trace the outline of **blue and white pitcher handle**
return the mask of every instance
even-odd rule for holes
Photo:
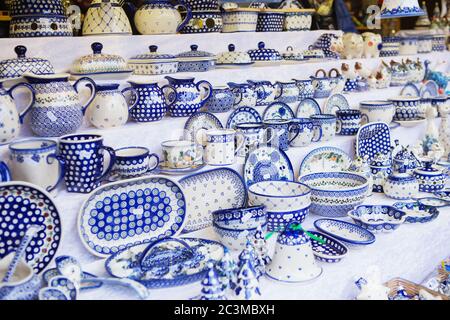
[[[99,147],[109,153],[110,159],[109,158],[109,163],[106,169],[102,174],[97,180],[98,181],[100,181],[104,179],[111,171],[115,163],[116,159],[116,155],[114,149],[110,147],[106,146]]]
[[[35,91],[33,87],[30,84],[26,83],[20,83],[13,86],[7,91],[9,96],[14,100],[13,93],[17,88],[23,87],[30,91],[31,95],[31,98],[29,104],[25,107],[23,111],[19,113],[19,120],[21,124],[23,124],[24,118],[26,115],[31,109],[35,102]]]
[[[95,97],[96,93],[96,85],[94,81],[90,78],[86,77],[82,77],[75,82],[73,86],[77,94],[79,93],[78,87],[81,82],[87,82],[84,86],[90,89],[90,96],[86,103],[82,106],[82,111],[84,115],[86,111],[89,106]]]
[[[246,139],[244,133],[239,131],[236,131],[236,139],[238,142],[238,135],[241,139],[239,143],[238,143],[236,148],[235,150],[235,154],[236,156],[243,147],[244,147]]]
[[[6,182],[11,181],[11,176],[9,168],[5,162],[1,161],[0,162],[0,182]]]
[[[66,165],[64,157],[55,154],[51,154],[47,156],[47,163],[50,164],[50,159],[54,159],[54,160],[58,161],[59,167],[59,173],[58,178],[56,182],[53,186],[48,187],[47,190],[49,192],[53,191],[60,182],[61,182],[65,175],[66,169]]]
[[[280,98],[283,94],[283,86],[279,83],[275,83],[274,85],[276,93],[275,98],[274,96],[274,100],[276,100]]]
[[[202,80],[196,83],[196,85],[197,89],[200,91],[202,87],[207,93],[206,96],[203,96],[202,100],[200,104],[201,104],[202,107],[211,96],[213,91],[213,87],[212,86],[209,82],[205,80]]]
[[[123,94],[125,97],[125,92],[126,94],[129,90],[134,96],[135,100],[133,104],[128,106],[129,110],[135,108],[139,101],[138,97],[139,99],[138,93],[136,89],[132,87],[127,87],[122,90],[121,89],[122,96]]]
[[[178,5],[174,6],[176,7],[174,8],[183,7],[186,9],[186,16],[185,18],[180,24],[177,28],[177,32],[179,32],[192,18],[192,11],[190,5],[185,2],[181,0],[180,0]]]
[[[184,246],[186,248],[190,250],[191,254],[193,254],[193,251],[190,245],[182,239],[169,237],[170,238],[164,238],[151,243],[145,248],[141,255],[141,257],[138,263],[141,269],[141,270],[145,270],[146,268],[143,264],[145,261],[148,255],[152,253],[152,252],[156,247],[156,246],[165,242],[177,242]],[[148,267],[147,270],[149,269]]]
[[[161,89],[166,100],[166,103],[168,107],[170,107],[177,102],[177,92],[175,88],[171,85],[168,84],[161,87]]]

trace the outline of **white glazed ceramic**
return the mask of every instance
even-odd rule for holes
[[[223,26],[222,32],[226,33],[233,32],[255,32],[257,24],[258,16],[258,10],[253,9],[241,8],[235,8],[229,9],[227,8],[222,12]]]
[[[419,191],[419,182],[411,174],[404,172],[396,172],[389,176],[384,184],[383,188],[385,195],[391,198],[401,200],[405,200],[410,199],[416,197]]]
[[[245,137],[243,133],[234,131],[233,129],[214,129],[206,131],[207,143],[205,150],[205,162],[210,165],[229,165],[234,163],[235,157],[243,146],[245,142]]]
[[[366,32],[362,34],[364,43],[363,48],[363,57],[366,58],[377,58],[380,56],[380,52],[382,47],[382,39],[381,35],[370,32]]]
[[[88,10],[85,15],[83,22],[82,34],[85,36],[88,35],[131,35],[132,33],[131,25],[125,12],[118,0],[93,0]]]
[[[316,140],[323,141],[327,141],[332,140],[336,133],[336,116],[335,116],[331,114],[319,114],[317,115],[313,115],[310,117],[315,125],[320,125],[321,130],[321,138],[317,138],[320,136],[320,132],[319,129],[315,130],[314,139]]]
[[[137,176],[144,174],[158,167],[159,163],[159,157],[155,154],[150,154],[149,148],[141,147],[126,147],[115,150],[116,158],[115,165],[114,163],[113,171],[123,177],[131,178]],[[157,159],[152,166],[151,164],[151,158]]]
[[[362,58],[364,47],[364,42],[363,38],[360,34],[354,33],[345,33],[342,38],[343,43],[344,45],[343,54],[346,59]]]
[[[402,55],[417,55],[418,51],[418,38],[410,37],[403,37],[405,38],[400,38],[400,49],[399,54]]]
[[[236,131],[243,134],[245,139],[244,146],[238,151],[237,156],[246,158],[250,152],[252,150],[256,148],[260,145],[269,143],[275,136],[272,128],[264,128],[263,123],[244,123],[236,125]]]
[[[363,122],[383,122],[387,124],[391,123],[396,110],[394,105],[391,101],[377,100],[373,100],[369,101],[360,101],[360,110],[363,116]]]
[[[194,142],[185,140],[171,140],[160,143],[162,147],[163,153],[163,157],[165,165],[169,168],[186,168],[191,167],[201,160],[203,156],[199,149]]]

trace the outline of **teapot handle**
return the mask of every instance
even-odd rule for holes
[[[132,87],[126,87],[121,91],[122,95],[125,95],[126,92],[130,91],[135,98],[135,102],[130,106],[128,106],[129,110],[135,108],[138,103],[139,99],[139,97],[138,93],[136,89]]]
[[[204,96],[200,104],[201,104],[202,107],[210,97],[211,97],[213,89],[212,85],[207,81],[206,80],[202,80],[198,82],[197,82],[196,86],[199,91],[202,87],[207,92],[206,96]]]
[[[192,18],[192,11],[190,5],[185,2],[182,0],[180,0],[178,5],[174,6],[176,7],[174,8],[183,7],[186,9],[186,16],[185,18],[180,24],[177,28],[177,32],[179,32]]]
[[[20,87],[23,87],[30,91],[31,95],[31,98],[29,103],[22,112],[19,113],[19,120],[22,125],[26,114],[30,111],[35,102],[35,91],[31,85],[27,83],[19,83],[10,88],[7,92],[11,99],[14,99],[13,94],[14,90]]]
[[[54,160],[58,161],[59,167],[59,174],[58,178],[56,182],[53,186],[49,186],[47,189],[48,193],[49,192],[53,191],[63,178],[64,178],[66,170],[66,165],[64,157],[55,154],[51,154],[47,156],[47,163],[50,164],[50,159],[56,159]]]
[[[337,70],[339,69],[333,68],[329,71],[328,77],[329,76],[331,79],[333,72],[335,73],[335,77],[339,77],[341,75],[339,71]]]
[[[82,77],[75,82],[73,86],[77,94],[79,93],[78,86],[81,82],[87,82],[85,85],[86,87],[90,89],[90,96],[87,102],[82,106],[82,110],[83,114],[84,115],[89,105],[90,105],[94,98],[96,94],[96,86],[95,82],[91,79],[87,77]]]
[[[112,169],[115,163],[116,157],[116,155],[114,149],[110,147],[106,146],[101,146],[101,150],[102,149],[108,152],[110,156],[109,163],[106,169],[102,174],[97,180],[97,181],[101,181]]]

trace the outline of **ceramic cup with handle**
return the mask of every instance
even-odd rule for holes
[[[202,161],[203,155],[203,151],[202,146],[197,145],[193,142],[188,140],[169,140],[161,143],[163,155],[164,163],[166,167],[174,169],[189,168]]]
[[[336,133],[340,135],[356,135],[361,125],[362,119],[361,112],[358,110],[346,109],[348,110],[340,110],[336,111],[336,118],[337,116],[336,125]]]
[[[63,158],[66,164],[65,182],[68,192],[85,193],[89,193],[99,186],[102,180],[111,170],[115,162],[115,153],[113,149],[103,145],[103,136],[95,134],[72,134],[61,137],[59,141],[60,154]],[[105,162],[104,151],[109,154],[109,161]]]
[[[289,134],[290,129],[292,126],[290,120],[272,119],[267,120],[263,121],[264,127],[272,129],[268,137],[269,141],[268,145],[273,147],[277,147],[284,151],[286,151],[289,147],[289,143],[296,138],[298,134],[290,137]]]
[[[396,109],[394,105],[391,101],[377,100],[370,101],[360,101],[360,110],[362,114],[362,120],[363,124],[371,122],[383,122],[387,124],[391,123],[395,114]]]
[[[241,132],[237,132],[232,129],[213,129],[206,132],[207,139],[207,143],[205,151],[205,159],[207,164],[220,166],[225,165],[229,165],[234,163],[235,157],[238,153],[243,147],[245,142],[245,135]]]
[[[313,123],[319,125],[321,129],[321,138],[317,138],[320,134],[318,129],[316,129],[314,134],[315,140],[324,141],[328,141],[332,139],[335,135],[336,133],[336,116],[331,114],[320,114],[318,115],[313,115],[310,117],[313,121]]]
[[[63,177],[65,170],[64,160],[61,156],[57,155],[58,147],[55,141],[48,139],[28,139],[9,144],[9,164],[13,180],[29,182],[39,186],[48,191],[53,191]]]
[[[315,76],[311,76],[312,83],[314,87],[314,98],[325,98],[329,97],[333,88],[332,81],[325,71],[326,70],[320,69],[316,72]]]
[[[237,156],[246,158],[249,152],[260,145],[265,143],[269,143],[275,136],[272,128],[264,128],[264,124],[261,122],[256,122],[252,123],[243,123],[236,125],[236,131],[241,133],[245,136],[244,146],[239,150]]]
[[[289,128],[290,146],[295,147],[303,147],[308,145],[312,142],[317,142],[321,140],[322,134],[322,127],[318,124],[314,124],[313,120],[306,118],[296,118],[291,120],[291,127]],[[315,131],[319,132],[315,135]]]
[[[155,154],[150,154],[150,150],[144,147],[134,146],[132,147],[126,147],[115,150],[116,159],[113,171],[123,177],[133,177],[138,176],[144,174],[153,170],[158,166],[159,162],[159,157]],[[153,157],[154,161],[150,161]]]

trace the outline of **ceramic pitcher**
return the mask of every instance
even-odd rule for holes
[[[194,78],[174,78],[168,76],[164,77],[169,81],[169,85],[173,87],[176,93],[171,93],[166,97],[171,101],[168,106],[169,112],[172,117],[187,117],[199,111],[210,97],[213,89],[211,84],[204,80],[202,80],[196,83]]]
[[[230,82],[229,81],[228,85],[231,89],[234,95],[234,108],[245,107],[255,107],[257,102],[258,96],[257,98],[257,93],[254,86],[248,83],[243,83],[241,84]]]
[[[30,126],[35,135],[45,137],[58,137],[76,131],[82,124],[84,113],[87,107],[94,98],[96,91],[94,81],[86,77],[81,78],[72,86],[68,80],[69,74],[36,75],[32,74],[23,75],[35,92],[35,102],[30,108]],[[90,90],[90,97],[87,102],[82,106],[79,101],[78,88],[81,82],[87,82],[86,85]]]
[[[30,107],[34,103],[35,97],[34,91],[30,85],[25,83],[18,84],[7,90],[3,88],[3,84],[4,83],[0,82],[0,145],[7,143],[15,139],[18,135],[20,131],[20,126],[23,122],[23,119]],[[27,89],[31,92],[31,100],[28,106],[20,113],[18,112],[15,104],[13,98],[13,92],[20,87],[23,87]]]
[[[86,13],[83,23],[83,27],[82,31],[83,35],[131,35],[132,33],[131,25],[125,12],[118,0],[93,0],[89,8]]]
[[[255,90],[257,94],[257,100],[256,105],[259,106],[266,106],[270,104],[275,101],[275,98],[277,94],[277,86],[269,81],[256,81],[248,80],[249,83],[254,86]]]

